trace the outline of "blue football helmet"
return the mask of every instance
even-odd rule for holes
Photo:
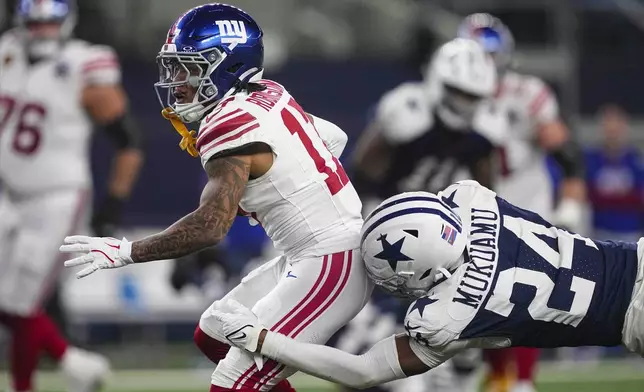
[[[161,104],[165,109],[169,108],[185,123],[199,121],[224,98],[237,92],[250,82],[261,79],[263,71],[263,32],[257,23],[246,13],[240,9],[226,4],[213,3],[196,7],[183,14],[169,30],[166,41],[162,47],[157,58],[160,74],[160,81],[154,85]],[[177,102],[177,90],[186,86],[196,91],[191,102]]]
[[[52,57],[57,53],[64,41],[70,38],[75,27],[77,19],[76,5],[73,0],[21,0],[17,2],[16,17],[16,24],[21,30],[26,42],[29,56],[34,59],[40,59]],[[42,28],[44,24],[51,25],[59,25],[59,28],[52,34],[50,29]]]
[[[480,43],[488,53],[492,55],[499,70],[504,71],[511,65],[514,48],[514,39],[509,29],[498,18],[486,13],[477,13],[468,16],[462,21],[458,29],[457,37],[461,38],[465,38],[474,40]]]

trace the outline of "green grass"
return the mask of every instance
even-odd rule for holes
[[[586,382],[564,383],[552,383],[540,384],[537,386],[539,392],[602,392],[606,391],[611,392],[642,392],[644,389],[644,380],[632,380],[630,381],[623,381],[617,382],[613,381],[607,382]]]
[[[541,383],[537,386],[539,392],[642,392],[644,389],[644,380],[640,381],[632,380],[633,381],[609,382],[590,382],[558,383]],[[325,388],[302,388],[295,386],[298,392],[333,392],[337,390],[330,386]],[[192,390],[188,391],[182,390],[176,390],[171,392],[205,392],[205,389],[201,390]],[[158,390],[140,391],[135,392],[158,392]]]
[[[542,364],[538,380],[538,392],[644,392],[644,360],[626,362],[605,362],[598,366],[569,368],[558,364]],[[206,369],[198,370],[148,370],[116,371],[104,392],[206,392],[209,386],[210,370]],[[290,379],[294,387],[300,392],[336,392],[335,386],[328,382],[304,375],[298,374]],[[56,373],[43,372],[38,375],[38,392],[65,392],[64,385]],[[7,383],[6,374],[0,376],[0,391]]]

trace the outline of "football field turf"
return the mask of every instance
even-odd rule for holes
[[[560,364],[543,364],[538,381],[538,392],[644,392],[644,359],[624,362],[608,362],[595,366],[577,367],[567,367]],[[199,370],[139,370],[115,371],[108,386],[102,390],[105,392],[207,392],[210,371],[206,369]],[[331,392],[336,391],[335,387],[328,382],[304,375],[297,375],[291,378],[292,383],[298,392]],[[56,373],[40,373],[38,380],[38,390],[42,392],[64,392],[64,385]],[[7,384],[6,373],[0,377],[0,390]]]

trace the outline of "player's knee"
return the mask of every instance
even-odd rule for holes
[[[217,363],[221,360],[225,358],[227,354],[230,349],[230,346],[213,338],[208,335],[198,326],[197,326],[194,333],[194,341],[196,345],[204,355],[209,358],[212,362]]]

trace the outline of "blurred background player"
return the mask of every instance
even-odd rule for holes
[[[545,82],[534,76],[521,74],[511,69],[514,46],[514,39],[509,29],[498,19],[488,14],[474,14],[465,18],[458,30],[457,36],[477,40],[494,59],[499,75],[499,82],[494,95],[493,110],[505,113],[509,123],[509,131],[500,149],[500,160],[502,175],[494,187],[499,196],[520,207],[534,211],[558,225],[574,232],[583,232],[585,200],[585,190],[583,157],[578,147],[571,139],[570,132],[560,117],[556,98]],[[534,371],[538,360],[537,349],[516,348],[488,351],[488,355],[492,366],[491,380],[489,386],[492,391],[507,389],[508,365],[513,355],[516,360],[516,375],[517,381],[512,390],[516,392],[528,392],[533,390]],[[555,208],[552,180],[546,164],[546,154],[551,156],[559,166],[563,175]]]
[[[597,146],[589,147],[586,152],[587,179],[589,194],[589,200],[592,211],[592,228],[594,237],[604,239],[617,239],[625,241],[634,241],[642,235],[644,224],[644,170],[640,151],[632,145],[632,140],[629,134],[629,119],[624,110],[617,105],[609,104],[601,107],[599,113],[599,131],[602,138]]]
[[[400,192],[422,190],[437,190],[459,179],[473,177],[482,183],[491,185],[494,180],[493,169],[494,143],[499,141],[505,121],[484,108],[496,88],[497,74],[494,64],[474,42],[457,38],[439,48],[424,72],[423,81],[405,83],[386,93],[378,103],[373,119],[357,143],[353,159],[354,170],[361,194],[366,203],[365,212],[369,213],[374,203]]]
[[[354,174],[367,214],[382,200],[400,192],[421,191],[436,192],[457,180],[471,178],[489,186],[494,182],[494,153],[505,126],[504,118],[486,109],[487,101],[495,91],[497,79],[495,65],[478,44],[471,40],[455,39],[440,47],[426,67],[422,81],[405,83],[386,93],[377,105],[374,118],[359,140],[354,156]],[[395,314],[401,322],[407,304],[376,293],[374,299],[344,331],[337,345],[342,349],[359,350],[368,346],[373,335],[365,333],[371,319],[380,324],[378,331],[388,334],[403,327],[398,323],[391,323],[391,315],[383,317],[382,312]],[[409,391],[413,388],[436,389],[436,385],[429,385],[421,376],[392,384],[392,389]]]
[[[99,125],[112,136],[117,148],[107,196],[92,218],[93,229],[99,235],[110,235],[118,221],[123,204],[129,195],[142,161],[139,132],[129,119],[126,97],[120,85],[120,68],[115,54],[110,47],[94,45],[71,37],[76,19],[75,4],[68,0],[24,0],[17,3],[17,26],[0,38],[0,230],[0,321],[11,333],[10,361],[13,390],[20,392],[33,390],[32,377],[40,357],[44,352],[57,361],[68,382],[69,391],[90,391],[108,372],[108,363],[102,356],[69,346],[49,317],[40,308],[56,284],[62,261],[56,250],[63,238],[70,233],[83,228],[84,217],[91,204],[91,176],[89,156],[89,145],[93,124]]]
[[[591,216],[590,222],[593,238],[627,241],[637,241],[642,235],[644,228],[644,171],[640,150],[633,145],[628,115],[618,104],[604,104],[598,110],[598,144],[585,148],[586,179]],[[578,362],[598,364],[603,354],[609,355],[611,350],[601,347],[589,348],[562,348],[557,350],[557,358],[568,366]]]

